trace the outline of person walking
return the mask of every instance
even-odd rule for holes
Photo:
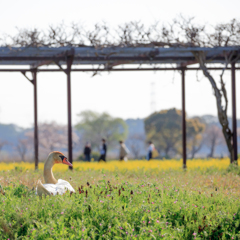
[[[100,156],[98,162],[100,162],[102,160],[106,162],[106,157],[107,149],[106,140],[104,139],[102,139],[102,144],[100,148]]]
[[[127,158],[128,150],[126,146],[123,141],[119,141],[120,147],[119,157],[120,161],[127,161]]]
[[[155,148],[153,143],[152,142],[152,141],[147,142],[149,143],[148,151],[147,156],[147,157],[148,162],[151,158],[152,160],[152,155]]]
[[[84,149],[85,161],[90,162],[91,158],[91,144],[87,142]]]

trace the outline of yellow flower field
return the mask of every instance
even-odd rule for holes
[[[136,170],[142,169],[146,170],[153,169],[166,170],[173,169],[177,170],[182,168],[182,160],[170,159],[172,160],[164,160],[158,161],[160,160],[142,161],[138,160],[125,162],[112,161],[105,163],[92,162],[88,163],[84,162],[74,162],[73,165],[75,169],[80,170],[89,170],[87,169],[95,170],[99,170],[104,169],[109,171],[113,171],[117,169],[122,170],[126,169],[129,170]],[[194,169],[198,168],[203,169],[214,167],[220,169],[226,169],[229,165],[230,161],[229,158],[225,158],[221,159],[196,159],[187,161],[187,165],[188,169]],[[30,169],[34,169],[34,163],[21,162],[11,163],[5,163],[1,162],[0,165],[0,171],[6,170],[11,170],[17,168]],[[65,171],[69,168],[65,165],[61,164],[54,165],[54,171]],[[44,163],[39,163],[39,169],[43,169]],[[238,160],[238,161],[240,165],[240,160]]]

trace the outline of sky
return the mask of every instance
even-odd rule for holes
[[[96,23],[104,21],[113,27],[126,22],[140,20],[147,25],[159,21],[167,23],[181,14],[188,17],[195,17],[195,21],[205,24],[214,24],[229,21],[234,18],[239,19],[240,0],[203,0],[199,1],[187,0],[176,0],[168,1],[154,0],[142,1],[124,0],[120,1],[104,0],[93,0],[83,1],[72,0],[64,1],[47,0],[37,1],[23,0],[19,1],[15,0],[0,0],[1,11],[0,18],[0,34],[15,34],[17,28],[35,28],[45,29],[50,25],[58,24],[63,21],[67,24],[78,21],[86,26],[91,26]],[[124,72],[102,73],[93,77],[91,73],[72,73],[72,121],[75,125],[79,119],[77,114],[85,110],[91,110],[99,112],[107,112],[115,117],[128,118],[145,118],[154,110],[158,111],[175,107],[181,110],[181,75],[177,72]],[[33,123],[33,86],[19,73],[4,73],[0,72],[0,123],[13,123],[23,127],[31,127]],[[60,124],[67,124],[67,90],[66,75],[61,72],[58,73],[38,73],[38,114],[39,122],[49,122],[54,121]],[[202,115],[207,114],[217,115],[216,103],[210,83],[201,73],[190,71],[186,75],[186,109],[188,116]],[[224,76],[229,96],[229,109],[228,113],[231,117],[231,79],[230,72],[226,72]],[[236,78],[237,90],[237,113],[240,113],[240,82],[239,84],[240,74],[237,73]],[[212,72],[213,76],[218,80],[220,72]],[[150,104],[155,101],[155,108]]]

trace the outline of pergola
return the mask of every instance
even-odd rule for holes
[[[190,71],[201,70],[198,68],[189,66],[197,63],[195,58],[193,52],[203,52],[206,57],[206,62],[208,65],[208,70],[222,70],[224,66],[214,67],[218,64],[226,64],[226,56],[235,53],[235,61],[231,63],[231,67],[225,69],[231,70],[232,92],[232,126],[233,136],[234,160],[237,160],[237,137],[236,114],[236,97],[235,70],[240,68],[235,68],[235,63],[239,63],[240,47],[217,47],[213,48],[197,47],[112,47],[105,47],[101,48],[91,47],[61,47],[57,48],[49,47],[0,47],[0,65],[8,65],[12,68],[7,68],[1,67],[0,72],[20,72],[33,84],[34,98],[34,141],[35,163],[35,169],[38,169],[38,131],[37,96],[37,72],[57,72],[61,71],[65,73],[67,77],[68,138],[68,158],[72,164],[72,131],[71,108],[71,72],[77,72],[126,71],[173,71],[177,70],[181,72],[182,88],[182,131],[183,167],[186,167],[186,130],[185,107],[185,72]],[[59,68],[47,68],[41,67],[48,65],[57,65]],[[32,72],[32,79],[28,78],[26,72]],[[26,66],[23,68],[13,68],[13,66]],[[170,66],[175,67],[162,67],[159,64]],[[79,67],[72,68],[73,65],[79,65]],[[150,67],[140,67],[148,65]],[[133,68],[132,65],[138,65]],[[126,66],[131,65],[131,67]]]

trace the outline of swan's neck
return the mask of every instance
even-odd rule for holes
[[[52,172],[52,168],[54,164],[54,161],[52,157],[49,157],[46,161],[44,167],[44,175],[45,183],[56,184],[58,182],[54,177]]]

